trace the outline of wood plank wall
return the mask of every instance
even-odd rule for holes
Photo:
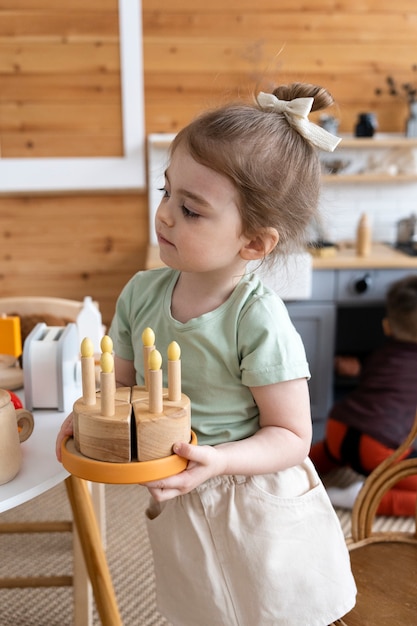
[[[414,0],[261,0],[243,0],[227,2],[223,0],[144,0],[144,38],[147,124],[154,130],[174,131],[186,124],[190,117],[202,108],[240,95],[247,96],[258,86],[263,89],[273,82],[304,81],[322,84],[332,92],[339,105],[331,112],[339,118],[341,132],[351,132],[360,111],[376,111],[382,132],[403,132],[407,106],[402,99],[390,96],[385,88],[386,76],[393,75],[400,84],[413,80],[417,87],[417,70],[412,68],[417,62],[417,6]],[[385,92],[380,96],[374,95],[379,87]]]
[[[305,80],[325,85],[333,92],[338,104],[331,112],[340,119],[340,131],[351,132],[360,111],[376,111],[382,132],[403,132],[407,109],[404,99],[390,95],[385,88],[386,76],[393,75],[399,84],[416,80],[417,6],[415,0],[238,0],[143,0],[146,131],[151,132],[173,132],[185,125],[200,109],[240,97],[247,97],[256,89],[266,89],[275,81]],[[0,144],[3,157],[84,156],[121,155],[122,147],[117,0],[0,0]],[[144,266],[148,231],[146,194],[0,197],[0,295],[46,295],[79,298],[89,294],[99,301],[106,321],[111,318],[117,294],[130,275]],[[378,96],[374,91],[380,87],[384,92]]]
[[[118,11],[117,0],[0,0],[0,143],[3,157],[74,157],[119,156],[123,154],[122,137]],[[89,294],[99,302],[106,324],[112,318],[116,296],[133,273],[144,266],[148,231],[146,194],[86,194],[0,197],[0,295],[45,295],[80,299]]]

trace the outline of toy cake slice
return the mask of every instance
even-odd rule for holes
[[[149,397],[144,389],[133,387],[132,392],[132,403],[137,439],[137,457],[139,461],[146,461],[167,456],[172,453],[172,447],[175,442],[181,441],[188,442],[190,438],[191,418],[190,399],[185,394],[181,394],[180,401],[174,402],[169,400],[169,393],[167,389],[163,390],[162,399],[162,413],[153,413],[150,409]]]
[[[74,428],[74,437],[76,449],[89,458],[112,462],[128,462],[132,460],[131,431],[131,421],[130,388],[118,388],[115,393],[114,404],[114,415],[110,417],[101,415],[101,400],[100,391],[96,396],[96,405],[86,405],[81,397],[73,404]]]

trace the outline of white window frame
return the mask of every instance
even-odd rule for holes
[[[142,13],[141,0],[119,0],[120,51],[123,135],[123,157],[25,158],[0,158],[0,194],[46,193],[95,191],[99,192],[144,190],[146,186],[144,108],[142,30]]]

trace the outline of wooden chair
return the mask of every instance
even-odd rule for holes
[[[351,538],[348,542],[352,567],[358,590],[357,604],[353,610],[335,624],[342,626],[410,626],[417,623],[417,510],[414,520],[414,530],[411,532],[373,531],[373,524],[378,506],[384,494],[399,481],[417,473],[417,457],[397,461],[405,450],[410,447],[417,437],[417,411],[414,424],[408,437],[392,456],[384,461],[368,476],[353,508]]]
[[[50,314],[59,317],[67,318],[76,321],[76,318],[82,307],[82,302],[69,299],[50,297],[22,296],[24,297],[4,297],[0,298],[0,314],[3,313],[9,314],[15,312],[21,315],[40,314]]]
[[[73,577],[60,576],[19,578],[14,581],[10,579],[0,579],[0,588],[25,587],[74,586],[74,623],[86,625],[92,622],[92,594],[82,553],[80,540],[71,520],[66,521],[26,522],[15,524],[0,523],[0,533],[16,533],[65,532],[74,530],[73,535]],[[0,315],[15,313],[21,315],[51,315],[75,322],[83,304],[82,302],[68,299],[49,297],[5,297],[0,299]],[[99,483],[91,483],[90,488],[94,509],[103,543],[105,544],[105,512],[104,485]]]

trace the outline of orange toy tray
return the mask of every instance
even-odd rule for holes
[[[73,437],[64,439],[62,446],[62,463],[66,470],[77,477],[94,482],[113,484],[135,484],[162,479],[179,473],[187,467],[187,460],[175,454],[162,458],[149,461],[134,461],[127,463],[119,463],[99,461],[86,457],[76,450]],[[194,432],[191,432],[191,444],[197,445],[197,438]]]

